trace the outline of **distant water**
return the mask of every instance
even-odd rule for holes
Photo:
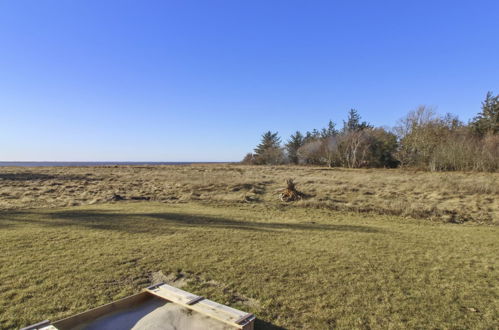
[[[95,166],[130,165],[184,165],[199,164],[220,163],[218,162],[8,162],[0,161],[0,167],[14,166],[19,167],[44,167],[59,166],[63,167],[68,166],[74,167],[83,166]]]

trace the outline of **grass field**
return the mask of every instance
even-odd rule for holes
[[[206,166],[0,169],[0,328],[7,329],[28,325],[48,318],[54,320],[133,294],[154,282],[163,281],[208,298],[256,314],[258,329],[321,329],[332,328],[389,329],[412,328],[493,329],[499,326],[499,237],[496,174],[433,173],[380,170],[350,170],[280,167],[250,167],[213,165]],[[310,196],[302,202],[280,203],[274,190],[283,186],[284,177],[293,177],[301,184],[297,187]],[[113,194],[120,194],[125,200],[112,202]]]
[[[215,202],[233,204],[262,202],[268,204],[278,202],[275,191],[283,186],[286,178],[294,178],[298,183],[298,188],[308,195],[307,199],[294,204],[298,206],[327,208],[336,210],[373,213],[454,222],[499,223],[499,173],[461,173],[457,172],[437,173],[391,169],[350,169],[317,167],[209,165],[188,166],[110,166],[104,167],[0,168],[0,210],[73,206],[105,203],[111,200],[115,193],[127,199],[144,199],[172,203],[179,203],[191,201],[211,203]]]
[[[276,207],[259,204],[245,204],[235,207],[202,205],[197,203],[169,204],[154,202],[121,202],[121,203],[51,209],[4,211],[0,217],[0,265],[0,316],[2,328],[20,327],[47,318],[55,320],[134,293],[156,280],[165,280],[208,298],[257,314],[260,328],[282,327],[298,329],[351,328],[496,328],[499,315],[499,241],[499,226],[444,224],[418,220],[406,220],[392,216],[370,215],[286,206]]]

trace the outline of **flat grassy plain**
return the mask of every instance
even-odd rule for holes
[[[221,165],[196,166],[74,168],[0,168],[0,243],[0,328],[11,329],[49,318],[55,320],[132,294],[154,282],[162,280],[222,303],[257,314],[259,329],[296,329],[356,328],[373,329],[427,328],[494,329],[499,325],[499,229],[497,225],[497,174],[433,173],[380,170],[348,170],[282,167],[266,168]],[[295,203],[281,203],[274,190],[282,187],[285,177],[295,178],[309,198]],[[424,213],[401,212],[401,205],[421,205],[441,201]],[[126,199],[112,202],[114,193]],[[393,205],[382,197],[393,195]],[[416,193],[433,185],[434,190]]]
[[[297,202],[295,206],[323,208],[336,210],[383,214],[460,223],[464,222],[491,223],[499,224],[499,173],[468,173],[450,172],[438,173],[392,169],[352,169],[315,167],[271,166],[243,166],[218,164],[214,165],[170,166],[131,166],[4,168],[0,168],[0,210],[56,207],[99,204],[111,201],[114,194],[130,199],[143,199],[172,203],[182,203],[190,201],[211,203],[216,202],[231,205],[242,203],[278,203],[276,189],[283,188],[285,179],[292,178],[298,183],[298,189],[309,195],[305,200]]]

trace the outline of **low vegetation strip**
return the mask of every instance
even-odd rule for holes
[[[128,200],[145,200],[169,203],[201,202],[223,204],[231,206],[263,203],[276,206],[284,204],[279,200],[279,191],[286,187],[285,179],[292,178],[305,196],[292,204],[296,206],[392,215],[458,223],[468,222],[491,224],[499,224],[499,173],[478,173],[452,172],[436,173],[395,169],[353,169],[293,166],[249,166],[216,164],[212,165],[170,166],[110,166],[104,167],[0,168],[0,210],[35,208],[46,208],[85,205],[96,205],[113,201],[119,203]]]
[[[255,314],[260,319],[256,327],[272,329],[282,327],[295,329],[354,328],[494,328],[499,316],[499,260],[499,228],[495,226],[460,225],[411,220],[393,216],[372,215],[367,217],[360,214],[253,203],[219,207],[199,203],[169,204],[147,201],[117,203],[63,208],[3,211],[0,215],[0,328],[7,329],[24,326],[47,318],[55,320],[132,294],[160,278],[183,284],[185,290]]]

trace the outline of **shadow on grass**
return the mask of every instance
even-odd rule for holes
[[[82,175],[71,175],[67,174],[61,175],[48,174],[25,172],[18,173],[0,173],[0,179],[14,181],[21,181],[44,180],[61,180],[65,181],[78,180],[96,180],[93,178],[88,176]]]
[[[255,322],[254,328],[257,330],[286,330],[286,328],[285,328],[271,324],[271,323],[258,319],[256,319]]]
[[[75,226],[93,229],[121,231],[131,233],[151,233],[162,234],[171,233],[173,229],[186,228],[205,228],[247,230],[264,232],[285,230],[302,231],[344,231],[366,233],[381,233],[380,229],[367,226],[331,224],[320,224],[309,220],[305,223],[293,222],[264,222],[241,220],[193,214],[177,213],[137,213],[129,214],[109,212],[104,212],[96,210],[76,210],[72,211],[62,211],[46,213],[37,213],[26,211],[3,212],[0,216],[0,227],[16,224],[31,224],[51,226]]]

